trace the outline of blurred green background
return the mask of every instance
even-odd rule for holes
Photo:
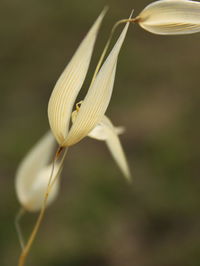
[[[120,55],[113,96],[107,113],[116,125],[126,126],[126,132],[121,138],[131,169],[133,177],[132,185],[127,184],[111,157],[104,143],[89,139],[84,140],[69,151],[62,176],[61,192],[57,200],[48,210],[40,231],[28,258],[27,265],[50,266],[200,266],[200,194],[199,161],[200,157],[199,140],[200,130],[199,115],[200,93],[199,86],[200,76],[199,72],[200,60],[199,50],[200,34],[193,35],[168,37],[153,35],[131,24],[127,37]],[[87,89],[93,71],[114,22],[120,19],[128,17],[133,7],[137,15],[151,1],[137,0],[109,1],[27,0],[0,0],[0,62],[1,146],[0,207],[1,211],[0,228],[0,266],[16,265],[20,249],[14,226],[14,218],[19,206],[15,195],[14,182],[16,168],[26,153],[44,133],[48,129],[47,106],[49,97],[56,81],[78,45],[104,6],[108,4],[110,8],[101,28],[89,74],[83,89]],[[27,214],[22,221],[23,235],[28,236],[36,218],[37,214]]]

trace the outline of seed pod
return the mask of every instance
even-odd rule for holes
[[[50,162],[56,141],[50,132],[48,132],[30,151],[20,164],[17,171],[15,183],[17,196],[21,205],[28,211],[37,211],[41,209],[44,199],[45,194],[51,173],[52,169],[52,165]],[[48,198],[47,204],[50,204],[54,200],[58,193],[59,185],[59,178],[57,178],[55,183],[52,188]],[[57,175],[59,166],[55,163],[53,178]]]
[[[175,35],[188,34],[195,33],[200,31],[200,2],[195,1],[183,0],[161,0],[152,3],[146,7],[144,9],[136,18],[136,22],[143,28],[148,31],[155,34],[166,35]]]
[[[69,123],[71,116],[72,109],[76,98],[82,86],[86,76],[89,66],[91,59],[94,46],[99,28],[106,11],[106,9],[104,9],[91,28],[79,46],[75,53],[59,78],[52,92],[51,96],[49,100],[48,109],[48,116],[50,125],[52,132],[60,146],[62,146],[67,136],[69,128]]]
[[[120,35],[118,39],[110,53],[101,67],[94,81],[91,85],[81,106],[76,119],[69,132],[67,138],[64,143],[64,146],[70,146],[75,144],[88,135],[88,134],[102,119],[105,113],[110,101],[113,89],[118,58],[122,45],[126,36],[127,31],[129,26],[129,21],[125,26]]]

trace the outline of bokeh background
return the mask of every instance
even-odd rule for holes
[[[89,139],[83,140],[69,151],[62,176],[62,185],[60,194],[57,200],[48,210],[40,231],[28,258],[27,265],[50,266],[200,266],[200,190],[199,165],[200,153],[199,144],[200,128],[199,117],[200,95],[199,85],[200,79],[199,71],[200,61],[199,49],[200,41],[200,34],[184,36],[157,36],[146,32],[137,26],[131,25],[120,56],[113,96],[107,113],[116,125],[126,126],[126,132],[121,138],[131,168],[133,179],[132,185],[127,184],[111,157],[104,143]],[[17,265],[20,248],[14,226],[14,218],[19,208],[15,193],[14,182],[16,169],[20,161],[39,138],[48,130],[47,107],[49,97],[56,81],[78,45],[104,6],[108,4],[110,8],[101,28],[89,74],[84,85],[82,96],[88,87],[92,73],[114,22],[120,19],[128,17],[133,7],[137,15],[150,1],[141,0],[129,1],[101,0],[97,1],[39,0],[0,0],[0,80],[1,130],[0,211],[0,266]],[[37,215],[28,213],[21,222],[25,238],[29,235]]]

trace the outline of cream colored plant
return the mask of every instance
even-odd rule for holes
[[[137,22],[141,27],[150,32],[155,34],[166,35],[175,35],[188,34],[195,33],[200,31],[200,2],[187,0],[161,0],[152,3],[145,7],[141,13],[135,18],[135,22]]]
[[[59,188],[59,171],[60,165],[57,161],[52,167],[52,158],[56,142],[53,136],[49,130],[28,153],[25,157],[21,162],[17,170],[15,181],[15,184],[17,197],[21,205],[21,208],[16,218],[16,227],[22,249],[24,248],[24,242],[20,228],[19,221],[22,215],[26,211],[30,212],[34,212],[38,211],[42,208],[47,187],[49,182],[49,178],[52,172],[52,168],[54,169],[53,174],[52,180],[56,179],[54,185],[51,190],[47,201],[47,205],[51,204],[55,199],[58,194]]]
[[[102,119],[105,113],[111,98],[114,82],[118,56],[125,37],[127,32],[129,23],[128,22],[112,50],[96,75],[79,110],[75,121],[69,130],[69,124],[73,107],[77,96],[83,83],[87,72],[91,57],[95,38],[98,27],[104,13],[102,13],[90,31],[81,44],[73,57],[61,76],[58,80],[50,98],[48,108],[48,116],[51,129],[61,148],[68,147],[75,144],[88,135],[88,134]]]
[[[115,77],[118,57],[130,23],[138,24],[144,29],[154,34],[167,35],[191,34],[200,31],[200,3],[195,1],[183,0],[160,0],[150,4],[141,11],[139,15],[134,18],[124,19],[117,22],[114,26],[96,68],[90,85],[86,95],[81,104],[76,104],[77,97],[84,82],[89,66],[99,28],[107,9],[103,10],[86,36],[83,40],[58,80],[52,92],[48,106],[48,117],[51,130],[59,146],[53,161],[48,166],[47,162],[52,151],[53,139],[49,132],[40,143],[34,148],[20,166],[17,174],[16,183],[17,194],[20,202],[24,208],[31,211],[41,210],[35,226],[28,241],[22,251],[19,261],[19,266],[24,266],[26,258],[44,215],[46,207],[55,197],[58,192],[59,178],[66,152],[69,147],[75,145],[84,138],[88,136],[98,140],[105,141],[112,155],[126,178],[130,181],[130,172],[118,135],[122,133],[124,129],[114,127],[111,121],[105,114],[111,99]],[[113,35],[117,26],[123,23],[127,23],[126,24],[117,41],[105,60],[104,60]],[[73,108],[75,104],[77,109],[73,112]],[[72,117],[72,124],[70,127],[70,121]]]
[[[119,135],[123,133],[125,131],[123,127],[114,127],[112,123],[108,117],[104,115],[101,121],[88,133],[88,137],[101,141],[105,141],[114,159],[120,168],[124,176],[129,180],[130,180],[130,172],[124,152],[119,139]],[[74,123],[78,114],[80,107],[79,103],[76,105],[76,109],[72,114],[72,122]]]
[[[49,180],[49,176],[51,175],[52,167],[52,157],[56,142],[51,132],[48,132],[30,151],[22,161],[19,166],[17,171],[16,178],[16,190],[17,196],[21,205],[26,211],[34,212],[40,210],[43,204],[44,198]],[[55,184],[52,189],[47,202],[47,205],[51,203],[56,197],[58,193],[59,183],[59,178],[57,178]],[[54,169],[54,173],[53,180],[58,172],[59,164],[55,162]]]
[[[115,76],[118,56],[128,29],[129,23],[128,21],[127,23],[113,48],[105,61],[101,66],[108,44],[105,49],[97,67],[90,86],[82,104],[77,113],[76,118],[70,129],[69,126],[73,107],[77,96],[81,88],[88,70],[89,65],[91,58],[96,37],[100,24],[105,14],[105,9],[98,18],[78,48],[75,54],[57,82],[50,98],[48,108],[48,113],[50,125],[53,134],[59,145],[59,147],[53,164],[55,164],[60,155],[61,151],[77,143],[91,132],[100,123],[105,120],[104,115],[105,113],[111,98]],[[25,264],[25,260],[38,230],[43,217],[48,200],[49,194],[54,187],[55,180],[53,171],[49,178],[43,204],[35,227],[27,243],[23,249],[19,261],[19,265],[21,266]],[[107,142],[109,146],[116,145],[116,148],[111,147],[111,151],[119,152],[119,155],[115,156],[114,157],[127,177],[131,176],[130,175],[120,143],[113,129],[112,123],[107,120],[107,124],[109,124],[109,131],[107,126],[105,131],[108,140]]]
[[[25,260],[43,218],[46,207],[52,203],[55,199],[58,194],[59,190],[60,182],[59,178],[63,165],[63,161],[66,153],[59,159],[55,160],[54,151],[55,146],[56,142],[51,132],[49,130],[41,139],[29,152],[19,165],[16,175],[16,180],[15,184],[17,196],[20,203],[22,207],[17,215],[15,220],[16,228],[19,238],[20,243],[22,248],[22,252],[18,262],[20,266],[25,264]],[[19,224],[21,217],[25,211],[32,212],[40,211],[40,214],[36,222],[35,226],[27,243],[25,245]],[[47,192],[47,187],[49,189]]]
[[[49,101],[48,110],[49,121],[53,133],[61,149],[71,146],[77,143],[92,132],[96,126],[102,127],[104,132],[107,136],[106,141],[114,158],[118,164],[125,176],[130,180],[130,171],[120,143],[111,122],[103,116],[105,113],[110,101],[114,84],[117,62],[119,53],[128,29],[129,22],[125,27],[109,55],[101,67],[98,65],[96,70],[92,81],[84,100],[76,112],[76,119],[73,119],[73,124],[69,130],[69,124],[73,107],[77,96],[85,79],[91,57],[94,44],[94,38],[100,22],[104,14],[104,11],[98,19],[77,50],[75,54],[57,82]]]

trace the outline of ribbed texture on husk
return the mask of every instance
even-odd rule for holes
[[[173,35],[188,34],[195,33],[200,31],[200,2],[183,0],[163,0],[154,2],[146,7],[139,15],[137,18],[139,25],[146,30],[150,32],[155,34],[166,35]]]
[[[54,88],[49,101],[48,108],[48,114],[50,126],[53,133],[58,143],[62,145],[65,140],[68,133],[69,123],[73,106],[76,98],[81,88],[86,76],[91,59],[92,54],[96,38],[100,25],[105,14],[106,10],[104,9],[84,39],[79,46],[77,50],[69,63],[58,80]]]
[[[122,32],[115,45],[107,58],[101,68],[96,77],[96,78],[90,87],[78,113],[75,123],[72,126],[67,137],[66,141],[64,142],[64,146],[70,146],[75,144],[88,135],[89,132],[96,126],[98,122],[100,122],[104,115],[109,103],[112,94],[115,76],[117,62],[118,56],[126,35],[128,29],[129,23],[127,23]]]

